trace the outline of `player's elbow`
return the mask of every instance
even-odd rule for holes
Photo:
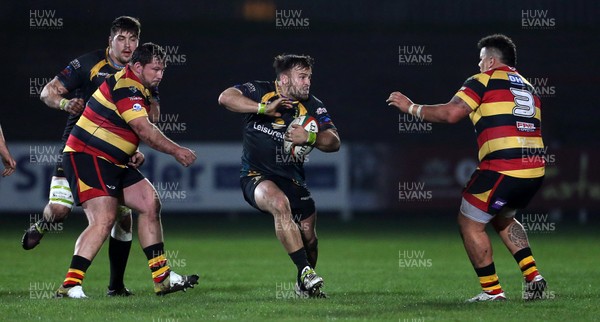
[[[45,86],[44,86],[41,92],[39,97],[41,101],[48,105],[48,101],[49,95],[48,85],[47,85]]]
[[[320,139],[319,145],[318,149],[324,152],[338,152],[341,146],[341,142],[338,135],[332,135],[334,134],[330,135],[327,135]]]
[[[230,105],[232,100],[233,96],[231,92],[231,88],[229,88],[225,90],[219,95],[218,100],[219,105],[226,107]]]
[[[463,117],[459,117],[459,116],[452,113],[451,113],[447,115],[446,119],[447,123],[452,124],[458,123],[462,118]]]
[[[458,123],[461,120],[466,116],[464,112],[462,110],[458,109],[452,109],[450,110],[449,110],[445,118],[446,122],[452,124]]]
[[[223,92],[219,95],[218,100],[218,104],[221,106],[225,106],[226,96],[225,92]]]

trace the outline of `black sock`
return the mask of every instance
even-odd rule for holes
[[[298,271],[298,281],[300,280],[300,276],[303,268],[310,265],[308,261],[306,252],[304,247],[302,247],[302,248],[294,252],[289,254],[290,257],[294,263],[297,267]]]
[[[109,247],[110,273],[110,277],[109,290],[119,290],[124,288],[124,275],[132,243],[132,241],[121,241],[116,239],[111,236],[109,242]]]
[[[309,263],[312,268],[316,268],[318,256],[318,240],[319,239],[315,238],[314,242],[311,243],[305,246],[306,251],[308,260]]]
[[[143,251],[146,256],[148,260],[150,260],[156,257],[164,254],[164,243],[160,243],[154,244],[147,247],[143,249]]]

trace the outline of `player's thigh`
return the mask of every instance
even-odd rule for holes
[[[83,203],[82,207],[90,225],[97,225],[107,227],[112,227],[113,223],[115,222],[117,210],[118,200],[116,197],[110,196],[100,196],[88,200]]]
[[[290,203],[287,196],[277,184],[271,180],[267,179],[260,181],[254,190],[254,199],[256,204],[259,209],[271,213],[280,213],[289,212],[290,207]]]
[[[133,209],[141,214],[158,212],[160,209],[160,202],[159,197],[153,185],[145,178],[123,188],[123,203],[128,207]]]

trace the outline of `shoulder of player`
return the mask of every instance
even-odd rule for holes
[[[142,85],[137,78],[132,77],[131,78],[132,74],[127,72],[128,68],[118,72],[107,79],[107,82],[110,87],[112,87],[113,94],[115,99],[130,98],[130,100],[141,100],[149,96],[149,90]]]
[[[84,70],[88,70],[95,66],[98,62],[106,59],[105,53],[105,49],[99,49],[94,51],[86,53],[71,61],[70,64],[75,70],[81,68]]]
[[[485,86],[486,86],[490,79],[494,71],[494,70],[484,72],[475,74],[467,78],[468,79],[464,82],[467,83],[474,82],[478,82]]]
[[[302,102],[307,108],[311,109],[316,110],[320,108],[324,108],[324,103],[314,95],[310,94],[308,99],[306,101]]]
[[[257,89],[263,92],[268,92],[275,91],[275,87],[274,82],[270,81],[266,81],[254,80],[255,81],[247,82],[253,84]]]

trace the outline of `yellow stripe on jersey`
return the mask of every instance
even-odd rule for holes
[[[118,114],[118,111],[115,105],[111,102],[105,98],[100,90],[96,90],[92,96],[97,101],[102,105],[105,107],[110,109],[114,111]]]
[[[485,117],[486,116],[491,116],[503,114],[513,115],[513,110],[515,107],[514,101],[509,101],[505,102],[485,103],[479,107],[478,113]],[[536,107],[536,111],[535,118],[541,121],[541,112],[539,108],[540,107]]]
[[[121,117],[128,123],[133,120],[142,117],[149,117],[145,108],[140,109],[142,110],[135,110],[131,109],[127,110],[121,114]]]
[[[100,60],[96,65],[91,68],[90,73],[90,81],[99,73],[100,69],[106,65],[107,65],[107,61],[105,60]]]
[[[131,155],[137,150],[137,145],[131,143],[119,136],[111,132],[110,132],[94,123],[82,115],[77,123],[77,127],[78,126],[97,138],[98,138],[119,149],[125,153]]]
[[[470,118],[475,126],[481,118],[484,117],[504,114],[508,115],[512,115],[515,107],[515,102],[499,102],[497,103],[486,103],[481,105],[476,113],[471,113]],[[541,121],[541,110],[536,106],[536,113],[534,118]]]
[[[298,106],[298,110],[299,114],[297,115],[301,116],[309,114],[308,113],[306,107],[301,103],[299,103]]]
[[[508,176],[520,178],[537,178],[545,175],[545,167],[539,167],[537,168],[526,169],[518,170],[512,170],[498,171],[498,172]]]
[[[133,79],[129,78],[120,78],[116,83],[113,89],[113,92],[121,88],[126,88],[133,87],[137,88],[140,92],[145,93],[146,91],[144,86],[139,82]]]
[[[512,136],[510,137],[505,137],[489,140],[484,143],[481,147],[479,151],[478,156],[480,161],[488,154],[496,151],[515,148],[539,148],[543,149],[544,147],[543,141],[541,137],[518,137]]]
[[[491,77],[488,74],[484,73],[480,73],[473,76],[471,77],[476,80],[482,84],[487,87],[487,85]]]
[[[261,103],[265,103],[271,98],[275,96],[276,96],[276,92],[270,92],[262,96],[261,101]]]
[[[460,98],[473,110],[475,110],[479,105],[470,97],[462,91],[459,91],[454,95]]]

